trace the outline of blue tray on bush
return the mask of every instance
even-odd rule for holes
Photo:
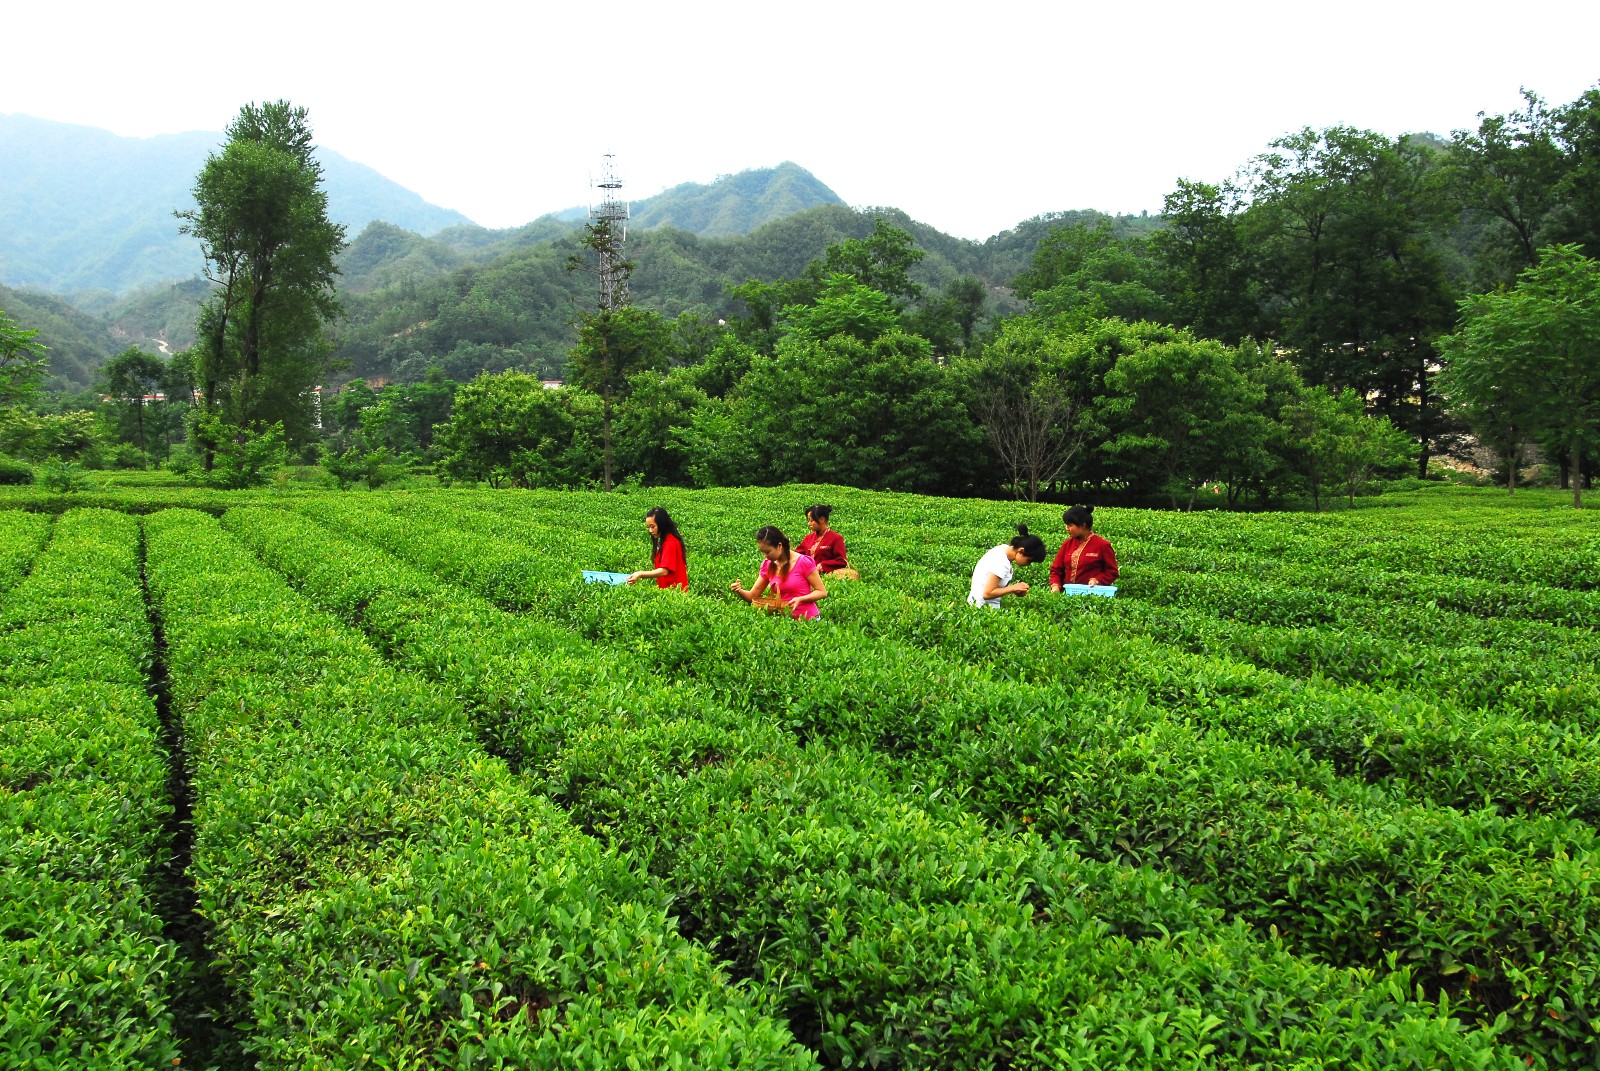
[[[623,573],[589,570],[583,570],[582,574],[585,581],[589,583],[601,583],[613,585],[619,585],[626,584],[629,574]]]
[[[1061,593],[1065,595],[1090,595],[1104,597],[1115,597],[1117,589],[1115,585],[1099,585],[1063,584]]]

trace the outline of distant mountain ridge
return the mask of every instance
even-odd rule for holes
[[[844,200],[807,170],[789,161],[770,168],[753,169],[720,177],[708,184],[687,182],[631,204],[630,232],[672,227],[705,238],[742,237],[772,222],[822,206],[844,206]],[[354,238],[340,259],[341,285],[355,293],[378,289],[403,279],[421,280],[474,263],[485,262],[566,236],[588,219],[588,209],[579,206],[548,214],[522,227],[500,230],[461,225],[426,238],[385,222],[374,222]]]
[[[140,140],[14,116],[0,116],[0,153],[23,164],[0,173],[0,304],[50,346],[51,388],[82,391],[108,356],[130,343],[167,353],[191,344],[197,310],[207,292],[196,242],[180,233],[171,211],[187,204],[195,174],[222,136],[199,133]],[[547,214],[521,227],[492,230],[426,203],[365,167],[330,153],[323,156],[332,215],[349,223],[353,237],[339,258],[339,286],[348,315],[334,328],[338,359],[358,375],[405,376],[438,360],[452,376],[467,378],[488,367],[558,368],[570,346],[572,312],[584,299],[585,279],[567,270],[587,208]],[[628,244],[634,301],[674,318],[681,312],[712,318],[735,314],[728,288],[749,279],[792,278],[834,241],[867,236],[879,217],[908,231],[928,255],[914,276],[935,293],[960,275],[976,276],[990,288],[990,311],[1002,315],[1016,306],[1007,285],[1028,264],[1040,240],[1055,227],[1105,221],[1119,234],[1143,233],[1160,225],[1159,217],[1110,217],[1090,211],[1045,214],[980,242],[954,238],[891,208],[853,208],[802,166],[788,163],[682,184],[633,202]]]
[[[225,137],[220,133],[196,132],[131,139],[98,129],[12,114],[0,119],[0,284],[66,293],[89,290],[124,292],[140,286],[192,277],[203,267],[197,242],[181,233],[172,212],[192,206],[191,187],[208,154],[219,148]],[[423,234],[472,223],[463,214],[433,205],[366,166],[319,147],[331,217],[355,233],[377,218]]]
[[[729,237],[749,234],[769,222],[821,205],[842,205],[845,201],[807,170],[787,160],[771,169],[754,169],[719,177],[709,184],[684,183],[633,204],[630,225],[639,230],[669,225],[705,237]]]

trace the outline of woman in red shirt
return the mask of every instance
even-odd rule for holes
[[[630,574],[626,582],[632,584],[641,579],[655,578],[659,588],[678,587],[688,591],[685,550],[676,525],[664,508],[654,507],[645,515],[645,526],[651,537],[653,545],[652,561],[655,568]]]
[[[800,553],[811,556],[821,573],[827,574],[846,568],[848,564],[845,545],[841,536],[828,526],[832,507],[825,505],[807,506],[805,511],[810,532],[800,543],[798,549]]]
[[[1093,533],[1093,506],[1075,505],[1064,512],[1063,519],[1069,537],[1061,546],[1052,563],[1050,574],[1051,589],[1058,594],[1067,583],[1094,586],[1114,584],[1120,574],[1113,549],[1107,540]]]

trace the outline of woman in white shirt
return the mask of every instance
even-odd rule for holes
[[[1018,535],[1007,544],[996,545],[983,555],[973,572],[968,601],[970,605],[998,608],[1002,597],[1008,595],[1024,596],[1030,588],[1026,582],[1011,583],[1015,565],[1026,565],[1044,560],[1050,555],[1041,538],[1028,532],[1026,524],[1017,526]]]

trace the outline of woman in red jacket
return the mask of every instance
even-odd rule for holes
[[[664,508],[654,507],[645,515],[645,525],[653,544],[653,569],[634,572],[628,576],[627,583],[632,584],[641,579],[655,578],[659,588],[678,587],[688,591],[685,550],[676,525]]]
[[[1059,593],[1065,584],[1076,584],[1095,586],[1114,584],[1120,574],[1112,546],[1106,539],[1093,533],[1093,506],[1076,505],[1063,512],[1063,521],[1069,534],[1053,560],[1050,572],[1050,583],[1052,590]]]
[[[820,572],[824,575],[847,568],[848,563],[844,539],[830,527],[831,506],[818,504],[806,507],[805,511],[810,534],[804,537],[798,547],[799,552],[813,558]]]

